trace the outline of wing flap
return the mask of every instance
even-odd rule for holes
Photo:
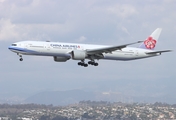
[[[120,50],[124,48],[129,45],[135,44],[143,42],[144,41],[139,41],[137,42],[131,43],[122,45],[107,47],[106,47],[95,49],[90,49],[86,50],[87,54],[92,55],[90,54],[94,54],[107,53],[111,53],[116,50]]]

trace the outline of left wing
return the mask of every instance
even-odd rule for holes
[[[116,46],[106,47],[95,49],[88,49],[86,50],[87,54],[91,55],[96,54],[107,53],[111,53],[116,50],[121,50],[121,49],[126,47],[126,46],[134,44],[143,42],[144,41],[140,41],[132,43]]]

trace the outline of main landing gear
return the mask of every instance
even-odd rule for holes
[[[98,66],[98,63],[97,63],[93,61],[89,61],[88,64],[96,66]]]
[[[94,61],[90,61],[87,63],[89,64],[85,63],[84,60],[81,60],[81,62],[78,62],[78,65],[86,67],[88,67],[88,64],[91,65],[98,66],[98,65],[99,64]]]
[[[86,67],[88,67],[88,64],[85,63],[84,60],[81,60],[81,62],[78,62],[78,65]]]
[[[82,62],[78,62],[78,65],[86,67],[88,67],[88,64]]]

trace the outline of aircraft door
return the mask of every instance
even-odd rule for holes
[[[47,50],[49,51],[51,48],[50,44],[47,44],[46,47]]]
[[[135,52],[135,56],[138,56],[139,54],[137,49]]]

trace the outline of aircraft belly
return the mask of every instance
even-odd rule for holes
[[[136,59],[136,56],[134,54],[130,53],[125,53],[120,52],[111,54],[107,53],[109,54],[104,54],[104,59],[111,60],[125,60],[123,61],[127,60],[131,60]]]

